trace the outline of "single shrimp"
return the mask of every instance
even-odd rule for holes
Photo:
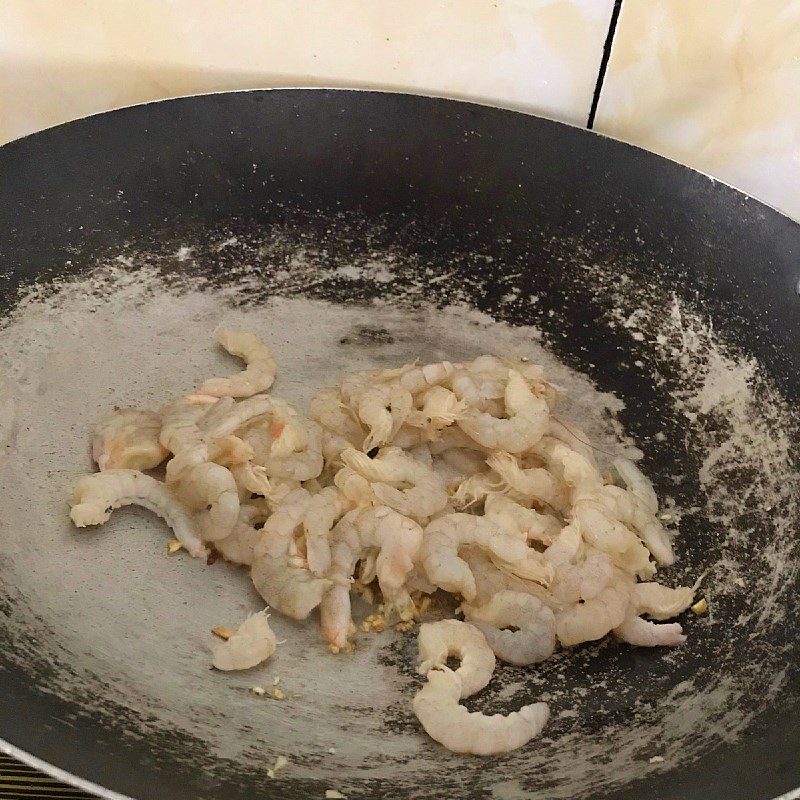
[[[513,494],[528,502],[536,502],[547,505],[561,513],[569,507],[567,487],[546,469],[536,467],[523,469],[516,458],[508,452],[496,451],[486,459],[486,464],[498,475],[503,491]]]
[[[206,434],[207,438],[212,439],[230,435],[261,417],[275,413],[277,409],[288,405],[276,398],[263,394],[258,394],[238,402],[229,397],[221,398],[216,405],[212,407],[200,421],[199,426]]]
[[[631,525],[659,564],[670,565],[676,561],[670,534],[642,499],[640,495],[616,486],[608,485],[602,488],[600,500],[611,513],[624,523]]]
[[[456,508],[465,509],[484,501],[489,497],[503,491],[503,485],[498,476],[493,470],[490,470],[471,475],[458,484],[451,496],[451,501]]]
[[[181,474],[179,479],[170,484],[170,488],[186,507],[193,511],[197,527],[204,541],[214,541],[225,538],[232,532],[238,518],[240,503],[238,489],[235,479],[227,468],[211,462],[206,462],[191,467]]]
[[[540,600],[526,593],[506,590],[494,595],[488,603],[478,606],[463,603],[461,607],[469,621],[482,632],[489,646],[497,657],[507,662],[518,665],[526,665],[543,661],[554,652],[556,641],[556,623],[553,611]],[[516,630],[508,630],[512,626]]]
[[[448,502],[448,496],[444,484],[434,470],[414,458],[398,447],[383,448],[373,460],[364,453],[351,449],[343,451],[340,456],[343,463],[370,482],[372,490],[378,502],[394,509],[404,515],[420,520],[425,520],[445,508]]]
[[[109,520],[112,510],[128,505],[138,505],[152,511],[165,520],[189,554],[195,557],[207,556],[207,551],[198,533],[196,522],[190,512],[163,483],[139,471],[122,469],[108,469],[103,472],[85,476],[76,482],[72,495],[70,516],[77,528],[101,524]]]
[[[161,426],[161,416],[153,411],[128,408],[110,410],[96,425],[92,441],[92,457],[102,471],[106,469],[128,469],[143,470],[155,468],[164,461],[170,452],[158,442]]]
[[[577,560],[584,546],[583,538],[577,521],[573,520],[567,524],[544,551],[544,558],[555,568],[573,562]]]
[[[226,561],[237,564],[252,565],[255,547],[262,535],[261,529],[254,527],[257,522],[265,522],[269,515],[268,511],[252,503],[245,503],[240,506],[239,516],[232,531],[227,537],[214,541],[214,547]]]
[[[208,448],[209,460],[229,468],[242,465],[252,461],[254,454],[253,448],[249,444],[238,437],[232,435],[219,438],[210,443]]]
[[[405,580],[414,567],[423,534],[418,524],[384,505],[372,508],[356,509],[345,514],[331,532],[331,568],[327,576],[334,581],[334,586],[323,599],[321,609],[321,620],[323,635],[333,645],[342,648],[346,646],[351,623],[349,588],[358,563],[374,549],[378,551],[375,567],[378,583],[387,604],[398,609],[402,619],[410,619],[413,614],[413,603],[404,587]]]
[[[451,382],[452,390],[456,398],[470,408],[482,412],[486,412],[494,405],[494,401],[498,401],[504,399],[508,370],[504,370],[506,374],[502,380],[478,375],[466,370],[459,370],[453,376]]]
[[[167,465],[167,481],[177,478],[186,468],[209,461],[208,445],[204,433],[199,426],[199,422],[209,408],[208,400],[199,400],[193,396],[186,396],[167,404],[161,411],[162,425],[159,437],[160,444],[175,456]],[[211,398],[211,404],[216,403],[217,399]]]
[[[650,514],[657,515],[659,507],[657,495],[652,483],[641,471],[633,461],[623,458],[616,458],[613,463],[614,468],[624,483],[627,490],[636,497]]]
[[[472,409],[461,419],[457,422],[458,426],[482,446],[512,453],[522,453],[533,447],[545,433],[549,420],[549,408],[546,402],[534,394],[522,376],[514,370],[510,370],[508,381],[505,388],[505,403],[508,419],[499,419],[489,414]]]
[[[557,419],[551,417],[548,427],[546,435],[562,442],[583,457],[591,464],[595,467],[596,463],[594,449],[589,443],[588,437],[581,428],[571,423],[568,425]]]
[[[495,667],[496,659],[483,633],[476,626],[454,619],[445,619],[436,622],[422,624],[419,629],[418,642],[420,663],[417,670],[420,675],[427,675],[431,669],[446,666],[448,657],[453,656],[460,660],[460,664],[455,673],[461,684],[461,699],[466,698],[486,687],[491,679]]]
[[[267,610],[249,616],[226,641],[219,642],[214,648],[212,659],[212,665],[217,669],[226,671],[249,669],[269,659],[276,650],[277,642],[275,635],[269,626]]]
[[[425,391],[420,398],[422,405],[421,409],[413,409],[407,418],[406,423],[413,427],[423,428],[427,438],[434,439],[439,438],[440,432],[453,424],[464,416],[467,405],[464,400],[459,400],[453,392],[441,386],[435,386]]]
[[[507,715],[487,715],[477,712],[470,712],[458,702],[463,688],[460,680],[453,671],[445,667],[428,673],[427,681],[415,696],[412,705],[415,714],[429,736],[453,752],[481,755],[492,755],[508,752],[522,746],[541,732],[549,716],[548,706],[543,702],[524,706],[518,711]]]
[[[391,386],[374,386],[368,389],[359,397],[356,409],[359,418],[370,430],[363,443],[363,448],[366,452],[377,446],[385,445],[392,440],[413,409],[413,400],[410,393],[396,385]]]
[[[348,511],[352,510],[354,503],[335,486],[323,489],[317,494],[312,497],[303,522],[306,541],[308,568],[318,576],[324,575],[330,567],[331,563],[330,533],[337,521]]]
[[[559,604],[554,601],[548,590],[539,584],[532,581],[528,581],[507,572],[500,570],[486,553],[478,548],[466,547],[460,551],[460,555],[468,565],[475,580],[476,594],[472,604],[478,606],[488,603],[496,593],[507,590],[528,594],[538,598],[549,607],[560,608]]]
[[[676,616],[691,605],[694,593],[691,587],[681,587],[674,589],[654,583],[647,582],[637,584],[632,588],[630,607],[627,615],[620,626],[614,629],[614,633],[619,639],[635,646],[653,647],[658,646],[676,646],[685,642],[686,638],[679,623],[659,624],[644,619],[639,615],[646,614],[658,620],[664,620]]]
[[[300,481],[306,481],[317,477],[321,474],[324,467],[324,459],[322,454],[321,435],[321,430],[317,423],[307,420],[301,420],[306,432],[305,439],[305,446],[300,450],[285,456],[270,453],[265,456],[256,452],[256,462],[265,467],[270,477]]]
[[[415,396],[421,394],[434,387],[447,383],[455,372],[455,367],[449,360],[420,366],[408,365],[402,374],[394,378],[402,388]]]
[[[334,484],[349,501],[356,506],[363,507],[369,506],[373,504],[375,497],[371,483],[365,478],[350,467],[343,467],[337,471],[334,477]]]
[[[301,487],[289,493],[277,509],[267,520],[262,530],[262,535],[255,547],[251,575],[255,587],[268,604],[277,610],[295,619],[305,619],[321,602],[324,595],[332,587],[332,580],[315,576],[304,566],[293,560],[292,553],[295,532],[302,532],[303,519],[308,509],[312,495]]]
[[[365,437],[365,430],[355,415],[351,413],[345,403],[339,390],[335,388],[325,388],[317,392],[312,399],[310,405],[310,414],[312,418],[328,431],[348,441],[350,446],[360,447]]]
[[[582,603],[578,603],[556,614],[556,634],[562,646],[569,647],[587,641],[594,641],[602,638],[612,630],[620,626],[627,615],[630,597],[630,587],[626,582],[618,581],[607,586],[594,597]]]
[[[199,393],[220,397],[226,396],[245,398],[268,390],[274,382],[277,368],[273,353],[255,333],[248,331],[223,328],[218,328],[214,334],[216,340],[227,352],[244,360],[246,364],[245,370],[227,378],[214,378],[206,380],[199,389]]]
[[[493,559],[503,564],[523,563],[527,559],[529,547],[523,541],[505,533],[490,519],[462,513],[454,513],[433,520],[426,526],[420,553],[420,562],[432,584],[448,591],[461,594],[469,603],[474,600],[476,593],[475,580],[467,564],[459,555],[460,548],[472,545],[487,551]]]
[[[536,541],[546,545],[552,544],[563,528],[563,524],[554,516],[537,512],[536,510],[527,508],[504,495],[493,494],[486,497],[484,509],[484,515],[497,521],[506,532],[523,537],[527,541]]]

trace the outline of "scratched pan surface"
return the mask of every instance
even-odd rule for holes
[[[800,785],[798,730],[798,397],[800,393],[800,228],[780,214],[710,179],[640,150],[550,121],[453,101],[366,92],[283,89],[188,98],[117,111],[43,132],[0,149],[1,409],[0,622],[0,733],[6,749],[29,754],[115,797],[217,799],[323,796],[330,787],[356,797],[453,798],[773,798]],[[92,418],[111,404],[157,403],[194,385],[200,376],[235,368],[209,345],[209,333],[222,318],[252,323],[274,344],[282,365],[279,390],[298,401],[349,367],[494,351],[558,360],[564,381],[607,403],[588,427],[614,432],[613,416],[646,453],[644,467],[681,512],[678,565],[662,575],[667,584],[702,579],[712,614],[682,619],[690,641],[669,653],[636,650],[614,642],[579,647],[530,670],[502,667],[472,707],[505,712],[537,699],[549,699],[553,718],[541,739],[514,753],[491,759],[454,756],[421,736],[409,706],[416,685],[413,635],[362,636],[355,656],[335,659],[320,643],[315,627],[272,618],[285,643],[272,663],[249,674],[222,675],[208,671],[209,627],[235,623],[259,603],[243,571],[166,556],[159,522],[133,509],[119,512],[102,531],[78,534],[64,522],[69,486],[89,465],[86,440]],[[285,700],[258,699],[248,688],[280,676]],[[265,771],[281,753],[291,764],[271,781]]]

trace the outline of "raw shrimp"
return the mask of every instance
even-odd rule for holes
[[[218,402],[216,398],[199,398],[195,396],[186,396],[168,404],[161,410],[162,426],[159,436],[160,444],[175,456],[167,465],[167,480],[175,479],[188,467],[208,461],[209,455],[207,441],[198,423],[209,408],[209,399],[211,404]]]
[[[528,594],[506,590],[494,595],[488,603],[478,606],[463,603],[461,607],[469,621],[483,633],[489,646],[497,657],[507,662],[518,665],[526,665],[543,661],[554,652],[556,641],[556,623],[553,611],[540,600]],[[505,630],[512,626],[518,630]]]
[[[363,449],[367,451],[390,442],[403,424],[413,408],[413,399],[410,393],[399,386],[374,386],[368,389],[359,397],[356,409],[359,418],[369,429],[369,433],[363,443]]]
[[[497,521],[500,526],[507,532],[513,535],[518,535],[529,541],[536,541],[546,545],[551,545],[564,526],[555,516],[540,513],[532,509],[527,508],[503,495],[492,494],[486,497],[484,512],[486,516]]]
[[[415,396],[433,387],[447,383],[455,372],[455,367],[450,361],[444,361],[430,364],[419,367],[409,364],[400,375],[394,378],[402,388]]]
[[[546,435],[556,439],[564,443],[573,450],[582,456],[592,465],[596,465],[594,450],[590,444],[588,436],[577,426],[571,423],[569,426],[557,419],[551,417],[548,427]]]
[[[476,593],[475,580],[467,564],[459,555],[459,548],[471,545],[477,546],[491,554],[493,559],[503,564],[524,563],[528,556],[528,548],[524,541],[504,533],[493,520],[464,513],[454,513],[435,519],[427,525],[420,551],[420,561],[430,581],[437,586],[451,592],[460,594],[469,602],[474,600]]]
[[[452,503],[458,508],[468,508],[481,502],[493,495],[503,491],[503,485],[495,471],[490,470],[469,476],[457,486],[451,497]]]
[[[265,456],[260,456],[256,452],[256,461],[265,467],[269,476],[289,480],[305,481],[318,477],[322,472],[324,465],[324,460],[321,448],[321,430],[317,423],[307,420],[301,420],[306,429],[305,446],[301,450],[285,455],[275,455],[271,453]]]
[[[196,558],[208,554],[199,535],[195,521],[190,512],[163,483],[139,471],[118,469],[109,469],[99,473],[85,476],[76,482],[72,495],[70,516],[77,527],[101,524],[107,521],[114,509],[133,504],[147,508],[163,518],[172,529],[176,537],[190,554]]]
[[[602,638],[612,630],[620,626],[627,615],[630,595],[630,586],[621,581],[610,584],[591,599],[557,613],[556,618],[556,633],[561,644],[566,647]]]
[[[169,451],[160,444],[161,416],[153,411],[128,408],[110,410],[97,424],[92,441],[92,457],[101,470],[110,469],[128,469],[143,470],[155,468],[167,457]]]
[[[378,506],[373,508],[357,509],[346,513],[331,532],[331,568],[328,575],[336,584],[322,601],[321,618],[323,634],[330,643],[338,647],[345,647],[351,622],[349,587],[357,565],[372,549],[377,549],[376,570],[378,582],[386,603],[396,608],[403,619],[410,619],[414,612],[413,603],[404,587],[405,580],[413,568],[422,540],[423,532],[419,525],[386,506]]]
[[[420,663],[417,670],[420,675],[427,675],[431,669],[446,666],[447,658],[454,655],[461,663],[455,673],[461,684],[461,699],[466,698],[486,687],[491,679],[496,663],[495,656],[481,630],[470,624],[454,619],[446,619],[437,622],[422,624],[419,629],[418,642]]]
[[[240,503],[237,484],[232,474],[226,467],[210,462],[206,462],[191,467],[181,474],[180,478],[169,486],[186,507],[194,512],[195,523],[203,540],[212,542],[227,537],[232,532],[238,518]]]
[[[614,468],[622,479],[628,491],[633,495],[638,498],[650,514],[657,515],[659,506],[657,495],[651,482],[639,469],[635,463],[626,458],[616,458],[613,463]]]
[[[554,597],[564,605],[570,605],[593,599],[613,581],[615,577],[614,565],[607,554],[588,548],[585,557],[576,563],[564,563],[558,566],[551,590]]]
[[[228,352],[243,359],[247,365],[245,370],[227,378],[214,378],[204,381],[198,393],[220,397],[226,396],[246,398],[269,389],[275,379],[277,367],[272,352],[256,334],[250,331],[219,328],[214,333],[217,342]]]
[[[214,547],[225,560],[237,564],[252,565],[255,547],[262,535],[262,531],[254,526],[258,522],[265,522],[269,515],[265,510],[251,503],[241,505],[237,521],[231,533],[225,538],[214,541]]]
[[[521,453],[527,451],[537,443],[545,433],[549,420],[549,408],[546,402],[534,394],[522,376],[514,370],[510,370],[507,384],[505,388],[505,403],[508,419],[499,419],[489,414],[471,409],[457,423],[467,434],[484,447],[506,451],[510,453]]]
[[[660,646],[675,646],[686,642],[680,623],[659,624],[643,619],[640,615],[645,613],[659,620],[669,619],[684,611],[693,601],[693,590],[689,587],[681,587],[673,589],[654,583],[639,583],[634,586],[631,592],[631,602],[628,614],[620,626],[614,629],[614,634],[622,640],[633,645],[649,647]]]
[[[584,546],[581,530],[577,522],[573,520],[561,529],[551,545],[546,548],[544,554],[545,559],[555,568],[577,560]]]
[[[426,732],[435,740],[453,752],[481,755],[491,755],[508,752],[522,746],[541,732],[549,716],[548,706],[543,702],[524,706],[518,711],[507,715],[487,715],[477,712],[470,712],[458,702],[461,692],[461,682],[454,672],[445,667],[428,673],[427,681],[414,698],[413,710]]]
[[[310,408],[311,418],[318,422],[323,428],[349,442],[349,446],[360,447],[364,440],[365,434],[364,429],[356,417],[349,410],[345,404],[339,390],[335,388],[326,388],[317,392],[311,401]]]
[[[275,651],[277,644],[276,638],[269,625],[267,610],[252,615],[244,621],[227,641],[219,642],[214,648],[212,660],[212,664],[216,669],[228,671],[249,669],[269,659]]]
[[[423,520],[444,509],[448,501],[448,496],[443,482],[434,471],[399,448],[391,447],[382,449],[373,460],[364,453],[351,449],[343,451],[340,456],[343,463],[370,482],[377,501],[394,509],[402,514]],[[410,485],[410,488],[401,489],[391,484]]]
[[[499,477],[501,489],[526,500],[548,505],[558,511],[564,512],[569,506],[567,487],[546,469],[536,467],[523,470],[516,458],[508,452],[498,451],[486,458],[486,463]]]
[[[206,432],[206,436],[211,439],[229,435],[260,417],[274,413],[278,409],[288,405],[278,399],[268,395],[258,394],[237,403],[230,398],[221,398],[217,404],[200,420],[199,427]]]
[[[306,490],[301,488],[290,492],[277,509],[267,520],[262,530],[262,535],[255,547],[251,575],[254,585],[263,598],[275,609],[295,619],[305,619],[311,611],[319,605],[324,595],[332,585],[332,581],[315,576],[305,567],[292,561],[293,542],[295,533],[302,530],[303,519],[308,509],[312,495]]]
[[[232,467],[244,464],[251,461],[255,455],[253,449],[249,444],[238,437],[232,435],[219,438],[210,443],[208,448],[209,460],[226,467]]]
[[[371,506],[375,498],[372,486],[368,480],[354,470],[349,467],[344,467],[337,471],[334,477],[334,484],[347,499],[356,506]]]
[[[453,392],[441,386],[434,386],[421,396],[422,408],[412,410],[407,418],[407,424],[413,427],[418,427],[424,430],[428,438],[435,439],[439,437],[439,432],[453,424],[464,416],[467,404],[464,400],[459,400]]]
[[[460,555],[469,567],[475,580],[476,594],[472,604],[481,605],[489,602],[494,595],[501,591],[508,590],[533,595],[549,606],[558,607],[548,592],[540,585],[532,581],[528,581],[501,570],[494,564],[486,553],[478,548],[466,547],[460,551]]]
[[[353,508],[353,504],[337,487],[333,486],[324,489],[312,497],[303,522],[306,539],[307,558],[309,569],[317,575],[322,576],[327,572],[331,564],[330,533],[335,524],[342,515]]]
[[[675,562],[675,556],[672,545],[671,536],[654,514],[645,504],[639,494],[634,494],[630,489],[626,490],[616,486],[609,485],[602,487],[600,500],[619,520],[632,526],[659,564],[670,565]]]
[[[453,392],[457,399],[472,409],[482,412],[487,412],[493,407],[496,401],[500,401],[504,398],[507,375],[501,380],[475,374],[467,370],[458,370],[453,376],[451,383]]]

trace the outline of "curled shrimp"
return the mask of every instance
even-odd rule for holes
[[[197,557],[205,556],[207,551],[198,533],[196,524],[191,513],[163,483],[139,471],[123,469],[108,469],[103,472],[85,476],[76,483],[72,494],[70,515],[77,528],[101,524],[109,520],[112,510],[129,505],[139,505],[161,516],[172,529],[176,537],[191,555]]]
[[[546,402],[534,394],[522,376],[514,370],[509,370],[509,377],[505,389],[505,404],[508,419],[499,419],[485,412],[470,409],[458,423],[459,427],[482,446],[512,453],[522,453],[533,447],[545,433],[549,420],[549,408]]]
[[[270,476],[287,480],[306,481],[316,478],[321,474],[324,467],[324,459],[322,454],[321,431],[317,423],[307,420],[298,420],[298,424],[303,425],[305,430],[304,436],[291,439],[301,449],[282,455],[280,449],[276,455],[271,448],[269,453],[259,457],[256,453],[256,462],[264,466]]]
[[[526,593],[504,590],[496,594],[485,604],[478,606],[463,603],[461,607],[471,623],[482,632],[489,646],[497,657],[507,662],[518,665],[526,665],[543,661],[554,652],[556,641],[556,623],[553,611],[540,600]],[[507,630],[513,626],[516,630]]]
[[[560,533],[563,526],[556,517],[527,508],[504,495],[492,494],[486,497],[484,509],[485,516],[496,521],[505,530],[513,535],[520,535],[528,541],[536,541],[549,546]]]
[[[96,426],[92,441],[92,457],[101,470],[110,469],[128,469],[143,470],[155,468],[166,458],[169,452],[158,440],[161,429],[161,416],[153,411],[125,408],[112,410],[101,419]]]
[[[507,715],[487,715],[477,712],[470,712],[458,702],[462,692],[461,681],[453,671],[445,667],[428,672],[427,681],[413,699],[413,711],[429,736],[453,752],[481,755],[492,755],[508,752],[522,746],[541,732],[549,716],[548,706],[543,702],[524,706],[518,711]]]
[[[550,607],[559,607],[545,588],[536,582],[526,580],[508,572],[499,569],[487,554],[478,548],[466,547],[460,551],[460,555],[469,567],[475,581],[476,593],[472,605],[479,606],[489,602],[493,596],[499,592],[507,590],[533,595]]]
[[[204,541],[214,541],[224,539],[232,532],[238,518],[240,503],[238,489],[233,474],[226,468],[213,462],[206,462],[191,467],[184,472],[179,479],[170,485],[171,489],[184,505],[193,511],[198,529]]]
[[[536,502],[547,505],[558,511],[565,511],[569,505],[566,486],[549,471],[538,467],[523,469],[516,458],[508,452],[498,451],[491,454],[486,460],[486,464],[497,474],[502,490],[529,502]]]
[[[601,638],[622,624],[626,617],[630,598],[630,586],[620,581],[610,584],[591,599],[556,613],[556,634],[562,646],[569,647],[587,641],[593,641]]]
[[[495,522],[483,517],[460,513],[453,513],[438,518],[427,524],[420,552],[420,561],[429,580],[435,585],[448,591],[461,594],[469,603],[474,600],[476,592],[475,580],[468,565],[458,554],[462,547],[475,546],[487,551],[493,559],[502,564],[523,564],[528,556],[528,548],[524,541],[504,533]]]
[[[238,402],[229,397],[221,398],[205,415],[200,421],[199,427],[206,432],[208,438],[217,438],[232,434],[260,417],[273,413],[284,405],[289,405],[269,395],[258,394]]]
[[[634,462],[624,458],[616,458],[613,463],[614,468],[622,479],[628,491],[637,498],[648,512],[653,515],[658,514],[658,499],[651,481],[645,476]]]
[[[199,426],[200,420],[209,409],[209,405],[217,402],[217,398],[186,396],[168,404],[161,410],[162,425],[159,437],[160,444],[174,455],[167,467],[167,480],[178,477],[182,471],[189,467],[209,460],[208,444],[204,433]]]
[[[378,502],[394,509],[403,515],[423,520],[430,517],[445,508],[449,499],[444,484],[434,470],[398,448],[391,447],[382,449],[373,460],[364,453],[351,449],[343,451],[340,456],[344,465],[371,482],[371,488]],[[410,488],[400,488],[391,484],[406,485]]]
[[[455,673],[461,684],[461,699],[468,697],[484,688],[490,682],[495,666],[495,656],[483,633],[476,626],[454,619],[446,619],[431,623],[426,623],[419,626],[418,643],[420,663],[417,672],[422,675],[427,675],[431,669],[446,666],[447,658],[454,655],[461,663]]]
[[[307,558],[309,569],[317,575],[324,575],[329,569],[331,564],[330,533],[335,524],[345,513],[353,508],[353,502],[336,487],[326,487],[312,497],[303,522],[306,540]]]
[[[459,400],[453,392],[441,386],[434,386],[426,391],[421,396],[422,406],[420,410],[415,409],[410,412],[406,421],[408,425],[424,429],[428,439],[437,439],[443,430],[465,416],[467,404],[464,400]]]
[[[321,609],[321,622],[323,634],[330,643],[341,648],[346,646],[351,623],[349,588],[358,563],[373,550],[379,551],[374,566],[379,586],[388,605],[396,608],[403,619],[410,619],[414,612],[413,603],[404,587],[406,579],[414,567],[423,534],[419,525],[386,506],[378,506],[373,508],[357,509],[346,513],[331,532],[331,568],[327,574],[335,584],[323,599]]]
[[[225,396],[246,398],[269,389],[275,379],[277,367],[272,352],[256,334],[250,331],[218,328],[214,335],[218,343],[229,353],[243,359],[247,365],[245,370],[227,378],[214,378],[206,380],[199,389],[199,393],[219,397]]]
[[[351,413],[345,403],[339,390],[335,388],[326,388],[317,392],[311,400],[310,409],[311,418],[317,422],[326,430],[345,440],[353,447],[360,447],[364,440],[365,432],[363,427],[355,415]]]
[[[266,610],[249,616],[226,641],[219,642],[214,649],[212,657],[212,665],[217,669],[226,671],[249,669],[269,659],[276,650],[277,642],[275,635],[269,626],[268,615]]]
[[[304,619],[321,603],[323,596],[333,584],[330,580],[313,575],[304,563],[299,563],[293,555],[295,534],[302,535],[302,524],[311,500],[311,495],[307,490],[300,488],[289,493],[275,512],[271,514],[264,525],[261,536],[254,549],[251,577],[258,592],[273,608],[295,619]]]
[[[255,547],[262,535],[262,531],[254,526],[259,522],[264,523],[269,516],[269,512],[252,503],[245,503],[240,506],[239,515],[232,531],[227,537],[214,541],[214,547],[226,561],[237,564],[252,565]]]
[[[409,364],[400,375],[394,378],[402,388],[415,396],[425,392],[433,387],[447,383],[455,372],[455,367],[450,361],[444,361],[430,364],[419,367]]]
[[[388,386],[372,386],[359,397],[356,409],[359,418],[370,430],[363,444],[363,449],[368,451],[377,446],[385,445],[391,441],[412,411],[413,401],[411,394],[397,385]]]
[[[621,624],[614,630],[614,634],[620,639],[635,646],[653,647],[658,646],[676,646],[685,642],[686,638],[679,623],[659,624],[643,619],[640,615],[645,613],[658,620],[668,619],[682,612],[693,602],[693,590],[689,587],[681,587],[673,589],[654,583],[639,583],[634,586],[631,592],[631,604],[627,615]]]

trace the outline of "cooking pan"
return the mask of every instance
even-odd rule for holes
[[[351,798],[664,798],[738,800],[796,796],[800,778],[797,618],[800,470],[797,403],[800,396],[800,227],[771,208],[702,174],[592,132],[513,112],[447,100],[367,91],[279,90],[198,96],[123,109],[53,128],[0,149],[0,262],[2,314],[0,609],[0,735],[3,749],[107,797],[227,800],[322,796],[332,788]],[[414,633],[360,635],[356,654],[333,657],[322,644],[314,625],[272,618],[283,644],[272,662],[247,674],[209,671],[210,627],[238,622],[260,604],[243,570],[166,554],[164,530],[145,511],[125,509],[99,530],[78,532],[67,523],[67,501],[74,478],[91,469],[87,443],[92,420],[112,405],[157,405],[235,363],[215,350],[210,332],[223,319],[248,321],[273,344],[281,366],[276,391],[300,401],[347,369],[493,351],[541,360],[577,397],[562,413],[598,434],[601,450],[640,447],[671,524],[677,522],[677,565],[658,574],[669,586],[697,582],[710,613],[681,617],[688,643],[669,650],[642,650],[612,641],[581,645],[528,670],[503,664],[471,708],[507,712],[538,698],[550,701],[551,720],[540,739],[503,757],[481,758],[450,754],[421,734],[409,703],[418,684]],[[251,687],[278,679],[286,698],[254,695]],[[269,777],[279,754],[290,764]]]

